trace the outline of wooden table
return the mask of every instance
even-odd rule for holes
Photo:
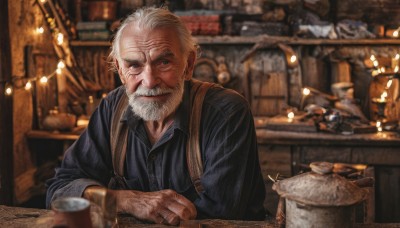
[[[52,227],[53,217],[53,212],[50,210],[30,208],[11,207],[0,205],[0,227],[16,228],[43,228]],[[222,220],[194,220],[183,222],[179,227],[191,228],[208,227],[239,227],[243,228],[250,227],[268,228],[277,227],[274,223],[274,221],[244,221]],[[119,227],[141,227],[164,228],[170,228],[171,226],[156,224],[148,224],[142,223],[132,217],[118,217]]]
[[[22,228],[43,228],[52,227],[52,211],[48,210],[31,208],[11,207],[0,205],[0,227],[15,228],[13,227]],[[209,220],[193,220],[182,223],[179,227],[190,228],[215,227],[235,228],[236,227],[244,228],[248,227],[255,228],[270,228],[279,227],[272,221],[240,221],[211,219]],[[131,217],[123,217],[119,219],[119,227],[141,227],[164,228],[170,228],[171,226],[156,224],[148,224],[138,223],[138,220]],[[391,228],[400,227],[400,224],[395,224],[356,224],[355,227],[366,228]]]

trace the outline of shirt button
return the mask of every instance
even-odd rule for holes
[[[154,161],[156,159],[156,155],[155,154],[151,154],[148,159],[151,161]]]

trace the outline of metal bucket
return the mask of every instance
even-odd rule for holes
[[[357,183],[349,181],[333,172],[333,164],[325,162],[314,162],[310,164],[312,171],[308,173],[304,173],[296,176],[275,182],[273,188],[279,195],[285,199],[286,203],[282,204],[278,207],[279,215],[276,220],[281,224],[286,223],[286,227],[338,227],[342,228],[349,227],[353,227],[355,223],[355,206],[366,199],[367,191],[359,187]],[[279,208],[286,204],[286,210]],[[281,216],[282,211],[285,211],[285,215]]]
[[[303,205],[292,200],[286,199],[286,228],[321,227],[331,227],[350,228],[354,226],[355,220],[355,207],[353,206],[322,207],[311,206]]]

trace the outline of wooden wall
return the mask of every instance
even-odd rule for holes
[[[9,30],[10,43],[9,47],[11,51],[11,67],[7,69],[10,70],[13,80],[17,80],[20,78],[32,77],[36,72],[34,67],[29,68],[27,59],[32,58],[24,53],[29,46],[35,53],[53,53],[51,36],[40,11],[38,7],[34,5],[34,1],[28,0],[14,1],[8,0]],[[12,111],[8,112],[12,115],[12,120],[7,123],[12,124],[13,134],[12,132],[13,140],[12,148],[13,154],[13,159],[6,159],[7,164],[13,164],[13,168],[14,178],[16,179],[35,168],[35,156],[31,153],[26,136],[26,133],[32,129],[34,112],[33,107],[33,91],[26,91],[22,88],[14,90],[13,97],[9,98],[13,100],[13,106]],[[20,204],[28,199],[24,193],[29,191],[30,185],[21,182],[15,185],[14,193],[16,197],[13,199],[10,197],[14,204]],[[36,28],[43,25],[46,31],[41,35],[36,33]],[[1,6],[3,11],[8,7]],[[3,107],[0,112],[3,113]],[[2,16],[6,14],[1,13]],[[3,22],[6,20],[0,20]]]
[[[0,6],[0,31],[4,32],[0,37],[0,91],[2,91],[0,95],[0,161],[0,204],[12,205],[13,193],[13,162],[9,162],[13,160],[13,129],[12,107],[13,109],[12,97],[6,97],[3,93],[5,86],[5,81],[9,81],[11,78],[11,64],[10,41],[8,31],[9,31],[8,18],[8,5],[6,1],[1,8]]]

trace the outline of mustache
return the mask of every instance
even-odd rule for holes
[[[148,89],[141,86],[140,87],[139,86],[135,92],[134,91],[134,95],[135,97],[144,96],[155,96],[167,94],[172,93],[174,90],[170,88],[154,87],[156,88]]]

